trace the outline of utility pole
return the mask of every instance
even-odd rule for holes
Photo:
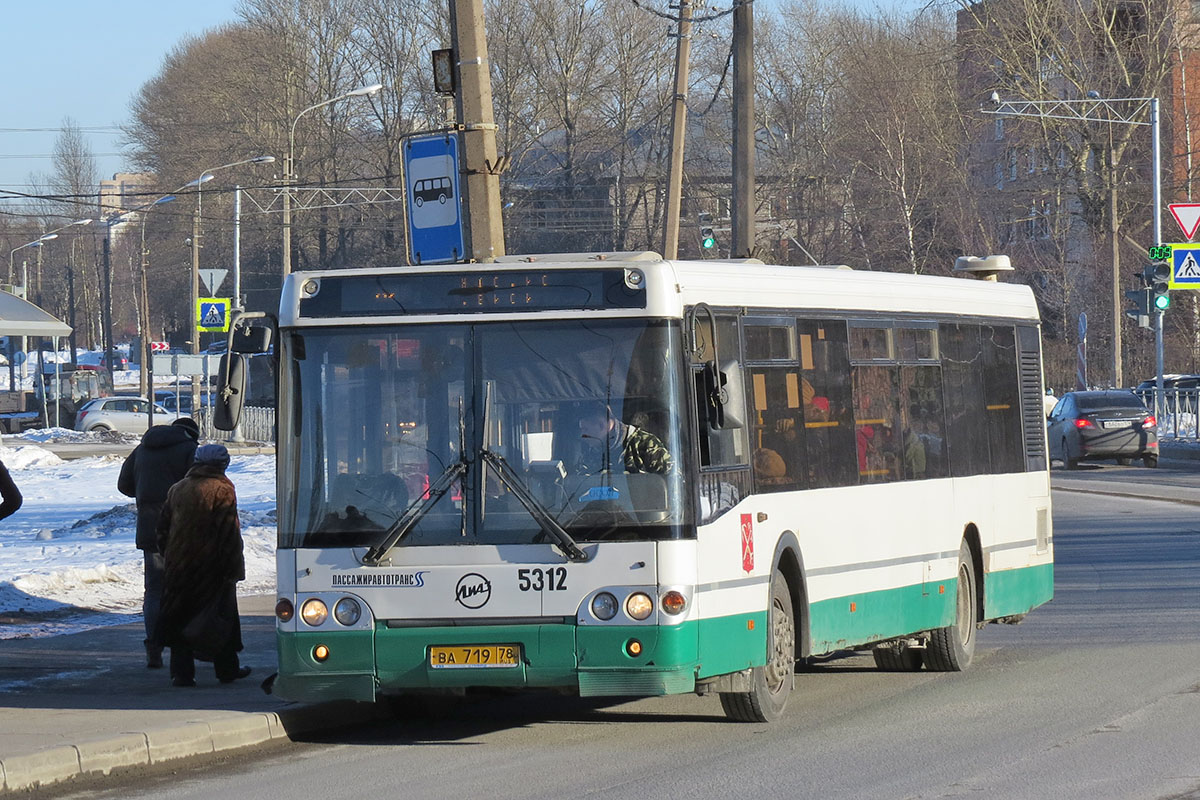
[[[686,107],[690,51],[692,5],[690,0],[680,0],[675,70],[674,95],[672,114],[672,131],[662,254],[668,260],[677,258],[681,203],[684,146],[687,114]]]
[[[467,250],[473,262],[490,262],[505,253],[500,197],[497,146],[482,0],[450,0],[450,21],[458,90],[455,97],[458,128],[461,132],[461,172],[466,178],[460,182],[465,188]]]
[[[111,229],[113,223],[109,222],[104,239],[102,252],[103,258],[102,302],[101,315],[103,331],[102,336],[104,344],[106,368],[109,376],[110,386],[113,382],[112,304],[111,242]]]
[[[199,292],[200,218],[199,203],[193,214],[192,248],[191,289],[191,307],[189,311],[191,326],[192,353],[198,355],[200,351],[199,326],[197,316]],[[200,401],[200,387],[194,374],[191,388],[192,400],[192,415],[198,414]]]
[[[735,0],[733,16],[733,145],[731,223],[731,256],[738,258],[748,258],[753,255],[755,240],[755,220],[756,214],[755,193],[754,72],[753,37],[753,3],[748,0]]]

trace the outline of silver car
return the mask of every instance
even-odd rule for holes
[[[84,405],[77,413],[74,429],[78,431],[114,431],[132,433],[144,433],[148,427],[149,411],[149,400],[141,397],[116,396],[95,399]],[[179,415],[168,411],[156,403],[154,410],[155,422],[166,424],[172,422]]]

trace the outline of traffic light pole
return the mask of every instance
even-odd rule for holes
[[[1153,228],[1153,237],[1155,246],[1163,245],[1162,223],[1161,153],[1160,149],[1161,127],[1159,99],[1155,97],[1150,99],[1149,114],[1152,131],[1152,164],[1153,178],[1152,182]],[[1154,309],[1154,319],[1156,363],[1155,417],[1159,420],[1162,410],[1164,386],[1164,322],[1162,309]]]

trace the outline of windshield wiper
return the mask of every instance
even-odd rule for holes
[[[371,548],[362,558],[362,564],[369,566],[378,566],[403,537],[407,535],[425,515],[442,497],[467,471],[467,463],[461,459],[449,465],[431,484],[428,490],[420,499],[409,506],[401,517],[388,528],[379,544]]]
[[[568,560],[575,562],[583,562],[588,560],[588,556],[536,498],[532,494],[521,479],[502,456],[485,448],[480,451],[481,458],[495,470],[502,483],[510,490],[538,524],[542,531],[554,541]]]

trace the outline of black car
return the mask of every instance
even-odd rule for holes
[[[1118,464],[1127,465],[1135,458],[1140,458],[1146,467],[1157,467],[1159,455],[1155,418],[1132,390],[1073,391],[1062,396],[1048,418],[1048,441],[1051,457],[1060,459],[1066,469],[1076,469],[1081,460],[1115,459]]]

